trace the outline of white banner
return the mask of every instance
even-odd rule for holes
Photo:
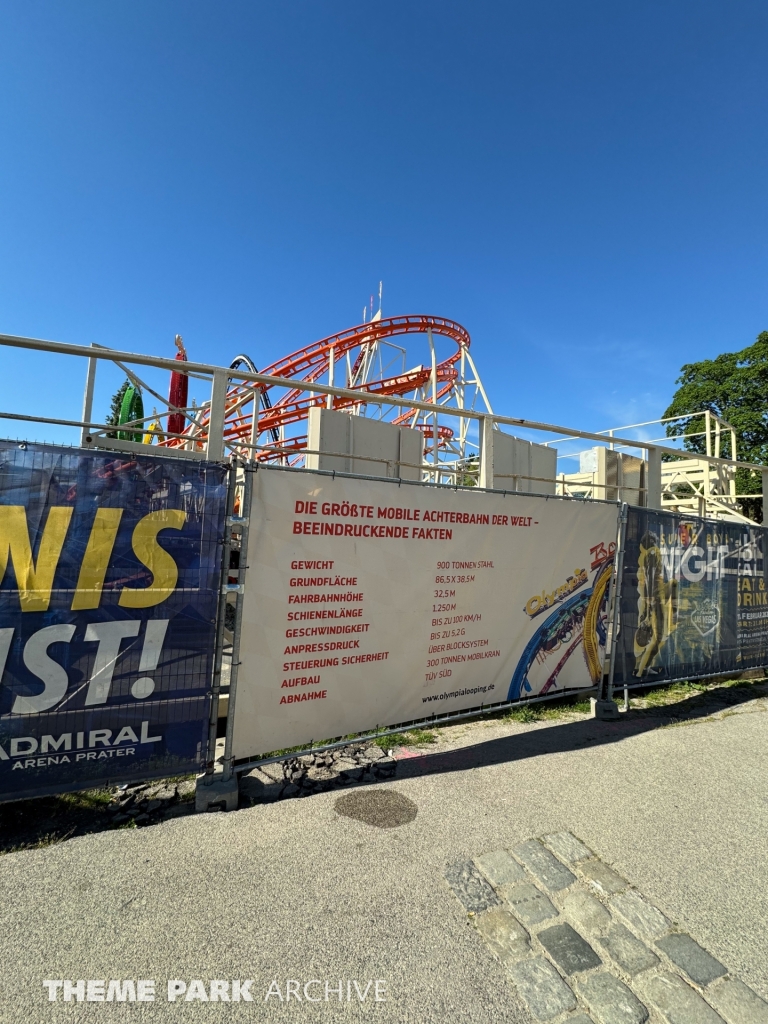
[[[234,756],[238,758],[487,704],[594,685],[602,673],[610,573],[617,531],[617,509],[613,505],[344,478],[266,468],[256,472],[250,527],[234,727]]]

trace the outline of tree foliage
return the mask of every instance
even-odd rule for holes
[[[118,426],[120,422],[120,415],[123,398],[131,382],[127,378],[112,397],[110,411],[105,421],[106,424],[111,425]],[[117,432],[110,432],[107,436],[113,438],[117,437]]]
[[[677,381],[678,387],[669,406],[664,414],[664,418],[709,411],[727,422],[735,429],[737,438],[737,459],[768,466],[768,332],[761,332],[753,344],[737,352],[721,354],[714,359],[685,364]],[[683,437],[685,449],[699,454],[705,454],[705,436],[688,436],[702,433],[706,427],[704,415],[667,424],[667,436]],[[736,484],[738,494],[760,494],[762,490],[761,474],[739,469]],[[741,500],[743,513],[759,520],[763,505],[759,498]],[[730,434],[724,433],[721,442],[721,457],[732,458]]]

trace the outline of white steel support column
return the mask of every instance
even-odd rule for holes
[[[465,389],[466,367],[466,347],[462,342],[461,346],[460,371],[459,383],[456,390],[457,394],[457,407],[462,410],[465,408]],[[467,429],[467,419],[462,416],[459,422],[459,427],[461,451],[461,456],[464,457],[464,444],[466,439]]]
[[[731,448],[730,457],[734,463],[737,459],[737,440],[735,430],[731,429],[730,433],[731,439]],[[736,471],[734,467],[734,472],[730,482],[730,498],[735,504],[737,490]]]
[[[489,413],[493,411],[484,388],[481,381],[469,349],[466,349],[466,357],[474,376],[474,382],[479,391]]]
[[[214,370],[213,376],[207,446],[206,451],[207,458],[212,461],[218,461],[222,459],[224,454],[223,431],[224,426],[226,397],[228,382],[228,375],[224,370]]]
[[[333,345],[331,345],[329,351],[329,386],[334,387],[335,356],[335,350]],[[333,396],[329,393],[326,398],[326,409],[333,409]]]
[[[700,515],[706,516],[707,507],[707,503],[712,493],[711,478],[711,467],[710,462],[706,461],[703,468],[703,507],[700,508]],[[709,410],[705,410],[705,449],[707,457],[712,455],[711,418],[711,414]]]
[[[482,420],[479,480],[479,487],[492,489],[494,485],[494,421],[486,415]]]
[[[433,339],[431,327],[429,327],[427,332],[431,354],[431,381],[432,401],[435,410],[432,418],[433,438],[433,463],[437,469],[438,459],[438,430],[437,407],[437,371],[436,352]],[[439,482],[439,475],[435,474],[435,482]]]
[[[260,390],[258,387],[254,387],[253,412],[249,442],[251,446],[247,457],[249,461],[255,460],[257,455],[257,450],[255,446],[258,442],[259,430]]]

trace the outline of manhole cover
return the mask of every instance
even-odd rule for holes
[[[402,794],[388,790],[360,790],[341,797],[334,803],[337,813],[379,828],[393,828],[401,826],[414,820],[418,811],[416,804]]]

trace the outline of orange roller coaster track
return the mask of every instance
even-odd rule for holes
[[[322,339],[262,368],[260,373],[311,383],[319,382],[324,376],[340,386],[360,392],[360,402],[347,397],[333,397],[332,409],[365,409],[367,395],[412,397],[443,404],[449,401],[461,378],[463,358],[470,346],[470,336],[466,329],[454,321],[436,316],[412,315],[373,320]],[[310,394],[300,386],[286,389],[277,398],[274,387],[250,383],[231,383],[226,394],[224,438],[230,445],[240,442],[257,446],[256,458],[265,461],[294,457],[307,447],[306,433],[287,435],[285,429],[307,420],[311,408],[327,405],[327,396]],[[447,339],[455,344],[455,350],[447,357],[429,366],[420,365],[397,375],[372,376],[373,358],[379,346],[391,339],[412,334]],[[443,424],[437,427],[416,410],[409,410],[407,404],[392,422],[417,427],[428,440],[437,433],[438,447],[445,447],[453,437],[453,431]],[[211,411],[207,404],[194,411],[194,421],[187,426],[184,438],[167,439],[164,444],[170,447],[205,444]],[[255,367],[247,356],[239,356],[232,365],[246,364],[255,371]],[[258,418],[254,430],[253,415]]]

